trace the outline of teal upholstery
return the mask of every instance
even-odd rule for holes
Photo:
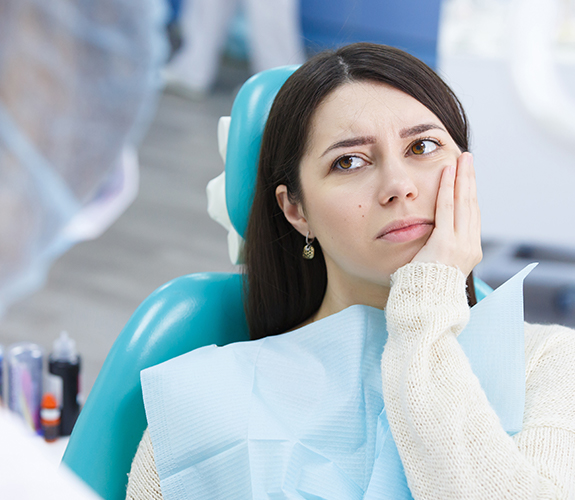
[[[140,371],[199,347],[210,344],[224,345],[231,342],[248,340],[249,336],[242,304],[240,275],[235,274],[203,273],[176,278],[151,294],[138,308],[116,340],[108,355],[70,437],[63,461],[104,499],[124,499],[130,465],[144,430],[147,426],[140,384]]]
[[[214,344],[223,345],[232,342],[248,340],[249,336],[243,309],[240,276],[236,274],[203,273],[178,278],[159,288],[141,304],[114,343],[74,428],[63,461],[100,495],[107,500],[123,499],[132,459],[146,426],[146,422],[139,375],[142,369],[162,362],[204,345]],[[296,67],[284,67],[260,73],[249,80],[241,89],[234,103],[227,150],[226,179],[227,206],[233,225],[240,234],[244,235],[253,194],[259,149],[264,125],[275,94]],[[488,286],[477,280],[478,299],[490,291]]]
[[[231,222],[238,234],[244,238],[254,194],[259,152],[264,128],[274,98],[285,81],[299,66],[286,66],[273,69],[254,75],[243,85],[235,99],[232,110],[226,158],[226,203]]]

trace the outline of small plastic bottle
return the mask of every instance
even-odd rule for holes
[[[49,372],[62,378],[62,395],[60,436],[66,436],[70,435],[80,411],[80,407],[78,401],[79,388],[80,358],[76,350],[75,341],[69,338],[67,332],[63,331],[60,336],[53,344],[53,351],[50,355],[49,360]]]
[[[41,432],[40,415],[41,403],[43,391],[43,360],[44,356],[42,348],[36,344],[28,342],[20,342],[11,345],[8,349],[6,357],[7,377],[7,401],[9,409],[21,416],[31,429],[37,432]]]
[[[57,404],[55,396],[51,393],[45,393],[42,400],[40,415],[42,428],[44,437],[47,442],[51,442],[56,441],[60,434],[61,412]]]

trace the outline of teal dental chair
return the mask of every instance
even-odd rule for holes
[[[147,426],[140,384],[140,371],[202,346],[211,344],[224,345],[228,343],[249,340],[249,335],[243,308],[240,274],[201,273],[181,277],[171,281],[152,293],[138,308],[118,337],[111,349],[74,428],[63,459],[64,463],[106,500],[124,499],[131,463],[142,435]],[[297,67],[292,66],[278,68],[257,74],[245,83],[235,100],[232,110],[227,143],[225,182],[227,212],[234,228],[240,236],[245,233],[254,191],[258,157],[264,126],[273,100],[278,90]],[[479,300],[491,291],[486,284],[476,279],[476,290]]]

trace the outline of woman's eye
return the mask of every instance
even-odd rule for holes
[[[436,150],[438,146],[434,141],[428,140],[420,140],[411,145],[411,150],[412,154],[419,155],[428,154]]]
[[[341,170],[350,170],[358,168],[365,165],[366,163],[364,160],[356,156],[343,156],[335,161],[334,168],[337,168]]]

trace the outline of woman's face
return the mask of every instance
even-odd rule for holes
[[[325,257],[328,274],[328,287],[338,287],[342,293],[353,293],[353,289],[369,292],[369,286],[388,286],[393,272],[410,261],[426,242],[434,227],[435,205],[441,173],[446,166],[455,165],[461,152],[438,118],[420,102],[398,90],[383,84],[368,82],[355,82],[343,85],[330,94],[314,113],[308,145],[300,166],[300,175],[303,194],[303,203],[291,204],[283,194],[284,188],[278,188],[277,196],[287,218],[303,236],[308,232],[320,242]]]

